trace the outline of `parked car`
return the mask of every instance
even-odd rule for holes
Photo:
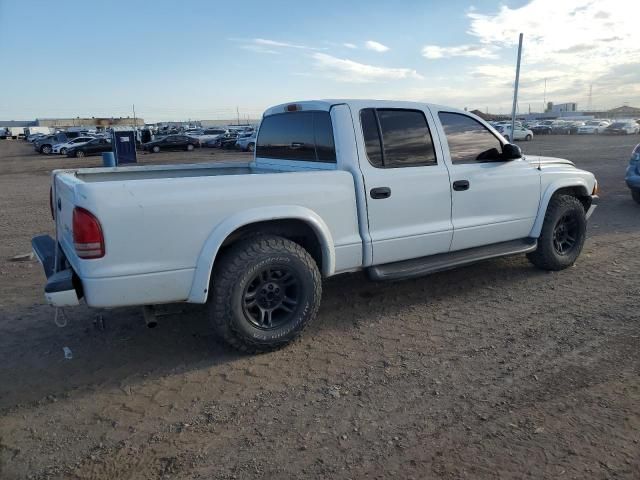
[[[557,121],[553,123],[551,133],[554,134],[559,134],[566,135],[571,134],[571,131],[573,126],[572,122],[566,121]]]
[[[606,128],[603,133],[605,134],[618,135],[635,134],[639,133],[640,127],[634,122],[622,122],[618,121],[613,123]]]
[[[55,206],[56,240],[47,235],[35,237],[31,244],[46,273],[45,298],[56,307],[77,305],[82,295],[89,307],[147,306],[175,302],[207,303],[207,314],[217,335],[244,353],[280,348],[299,335],[319,311],[323,279],[346,272],[365,271],[374,280],[394,280],[415,277],[495,257],[526,253],[533,265],[546,270],[562,270],[574,264],[584,245],[587,219],[593,210],[598,187],[594,175],[563,159],[521,154],[520,147],[505,142],[498,132],[480,118],[465,111],[430,104],[367,100],[302,101],[270,108],[264,114],[252,163],[146,166],[53,171],[50,203]],[[153,320],[153,307],[146,307],[146,321]]]
[[[255,148],[256,140],[256,132],[243,135],[240,135],[236,141],[235,146],[242,151],[246,151],[253,152]]]
[[[197,137],[201,144],[204,144],[212,140],[214,140],[227,133],[227,130],[222,128],[208,128],[203,131],[202,134],[198,135]]]
[[[144,151],[156,153],[165,150],[185,150],[190,151],[199,146],[200,144],[197,139],[184,135],[169,135],[142,145]]]
[[[100,154],[104,152],[108,152],[113,150],[112,143],[107,139],[101,138],[97,138],[85,143],[76,145],[67,149],[66,153],[67,157],[78,157],[78,158],[87,156]]]
[[[592,120],[585,122],[585,124],[579,127],[577,131],[578,134],[599,134],[603,133],[605,129],[609,126],[609,122],[602,120]]]
[[[219,136],[215,139],[206,142],[206,147],[211,147],[227,149],[234,148],[239,134],[235,131],[230,131]]]
[[[507,141],[512,141],[522,140],[529,141],[533,139],[533,131],[517,125],[515,127],[515,132],[513,136],[511,134],[511,125],[503,125],[496,127],[496,130],[502,134]]]
[[[196,138],[203,134],[204,133],[204,129],[199,128],[197,129],[189,129],[184,131],[184,134],[194,138]]]
[[[81,145],[90,141],[95,138],[91,136],[80,136],[66,142],[53,145],[51,153],[56,154],[66,155],[68,149],[72,147]]]
[[[632,198],[638,203],[640,203],[640,143],[633,150],[629,164],[626,171],[625,180],[627,185],[631,192]]]
[[[36,140],[44,137],[48,135],[49,134],[40,133],[36,133],[28,136],[25,139],[27,142],[32,143]]]
[[[548,124],[539,124],[535,125],[530,128],[532,132],[536,135],[546,135],[551,133],[552,131],[552,126]]]
[[[33,142],[34,150],[40,153],[47,154],[51,153],[55,144],[65,143],[71,140],[80,136],[80,133],[76,132],[59,132],[52,135],[48,135],[39,139],[38,139]]]

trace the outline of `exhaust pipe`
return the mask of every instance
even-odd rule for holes
[[[158,325],[156,313],[154,306],[143,306],[143,316],[146,324],[148,328],[154,328]]]

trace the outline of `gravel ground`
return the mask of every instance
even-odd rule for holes
[[[372,283],[359,273],[327,280],[319,318],[296,343],[275,353],[244,357],[218,344],[206,324],[201,307],[179,306],[169,308],[154,331],[145,327],[140,309],[88,310],[85,306],[68,310],[68,327],[60,329],[53,324],[53,310],[42,302],[43,272],[35,261],[11,262],[10,257],[29,252],[31,236],[52,231],[47,197],[50,169],[81,164],[75,160],[37,155],[24,142],[0,140],[0,478],[105,479],[398,478],[576,478],[640,478],[640,328],[637,304],[640,286],[640,205],[633,203],[623,181],[625,165],[639,137],[548,136],[523,144],[524,151],[568,158],[597,175],[602,191],[582,256],[573,268],[552,274],[534,269],[523,256],[497,260],[399,283]],[[141,156],[143,164],[248,158],[244,154],[205,151]],[[73,360],[63,358],[65,345],[73,351]],[[97,166],[99,158],[81,161]]]

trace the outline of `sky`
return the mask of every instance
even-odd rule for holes
[[[205,119],[258,118],[268,106],[289,101],[325,98],[367,98],[421,101],[506,114],[511,108],[519,32],[525,34],[518,111],[541,111],[545,101],[578,103],[580,108],[610,108],[626,104],[640,108],[640,0],[570,0],[445,1],[392,0],[253,1],[227,2],[190,0],[174,1],[113,0],[106,2],[0,0],[0,43],[3,67],[0,71],[0,120],[87,116],[131,116],[134,103],[137,116],[148,122],[174,120]]]

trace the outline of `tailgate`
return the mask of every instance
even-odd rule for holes
[[[75,185],[79,181],[72,172],[53,172],[53,207],[55,211],[55,222],[58,242],[62,247],[67,258],[76,254],[73,248],[73,231],[72,227],[73,217],[73,212],[75,205]]]

